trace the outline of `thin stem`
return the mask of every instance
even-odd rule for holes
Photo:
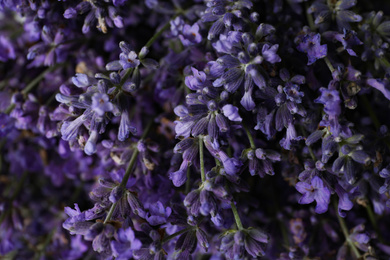
[[[57,64],[52,67],[50,67],[48,68],[39,75],[33,80],[22,90],[22,94],[25,95],[29,93],[46,75],[46,74],[51,72],[58,68],[59,67],[63,65],[64,64]]]
[[[133,71],[135,69],[131,68],[128,68],[130,69],[127,69],[123,77],[122,77],[120,82],[118,86],[116,87],[120,89],[121,89],[126,81]]]
[[[256,149],[256,146],[252,135],[246,125],[243,126],[244,128],[250,143],[250,145],[252,149]]]
[[[309,153],[311,157],[314,161],[317,161],[317,159],[311,147],[312,146],[307,146],[309,151]],[[301,125],[300,124],[300,128],[303,134],[306,136],[307,133],[306,132],[303,126]]]
[[[45,77],[47,73],[49,73],[53,71],[59,67],[63,65],[64,64],[56,64],[55,66],[51,67],[50,67],[45,70],[29,83],[21,92],[24,95],[26,95],[37,86],[40,81]],[[4,112],[4,113],[8,114],[15,108],[15,104],[13,103],[11,104],[10,104]]]
[[[201,177],[202,183],[206,181],[205,173],[204,162],[204,150],[203,137],[201,134],[199,137],[199,145],[200,161],[201,173]]]
[[[311,31],[315,31],[316,30],[313,18],[311,14],[307,12],[309,11],[307,11],[308,9],[308,4],[306,1],[305,6],[306,12],[306,16],[309,26],[311,30]]]
[[[172,20],[176,18],[179,15],[177,14],[171,18],[171,20],[167,22],[159,31],[155,34],[154,35],[145,45],[145,47],[149,48],[162,34],[163,32],[169,28],[170,28],[170,21]],[[140,59],[144,58],[144,57],[140,55],[139,57]]]
[[[175,233],[164,238],[161,242],[161,244],[163,244],[169,241],[177,236],[192,230],[195,228],[193,227],[188,227],[186,228],[181,230]]]
[[[116,202],[112,204],[106,217],[104,221],[104,224],[107,224],[108,220],[109,222],[116,208],[117,202]]]
[[[139,149],[135,148],[124,176],[119,186],[126,187],[126,186],[134,165],[135,165],[137,157],[139,153]],[[117,203],[118,202],[116,202],[112,204],[106,217],[104,221],[104,224],[106,224],[111,218],[115,210]],[[150,129],[152,124],[153,124],[153,120],[151,120],[148,124],[144,130],[143,134],[140,139],[141,140],[145,138],[148,133]]]
[[[6,114],[10,114],[11,111],[15,108],[15,104],[13,103],[9,105],[4,112]]]
[[[136,161],[139,151],[137,148],[135,148],[124,176],[120,184],[123,187],[125,187],[127,183],[131,173],[131,171]],[[143,140],[146,136],[148,133],[150,129],[152,124],[153,124],[153,120],[151,120],[145,128],[143,134],[140,139],[141,140]]]
[[[242,230],[244,229],[239,215],[237,210],[236,206],[232,200],[231,202],[231,206],[234,216],[235,220],[238,230]]]
[[[383,243],[384,242],[379,230],[378,225],[376,220],[375,215],[372,209],[372,205],[369,203],[367,203],[367,206],[365,208],[366,210],[371,223],[378,236],[379,241]]]
[[[357,258],[360,259],[361,257],[361,256],[358,250],[351,239],[350,238],[348,229],[345,222],[343,218],[341,218],[337,212],[338,212],[338,208],[336,200],[335,202],[336,214],[343,233],[345,237],[348,244],[354,253]]]
[[[332,74],[335,70],[328,57],[324,57],[324,60],[328,68],[331,72]]]

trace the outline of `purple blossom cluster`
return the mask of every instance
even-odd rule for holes
[[[126,260],[199,259],[222,260],[257,259],[293,260],[308,259],[390,259],[390,129],[390,10],[390,4],[385,1],[329,0],[154,0],[136,1],[120,0],[54,1],[0,0],[0,259],[91,259]]]

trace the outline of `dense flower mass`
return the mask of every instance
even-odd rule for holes
[[[288,260],[309,259],[390,259],[390,116],[390,5],[389,1],[339,0],[96,0],[53,1],[0,0],[0,259],[98,259],[117,260],[208,259],[215,260],[266,259]]]

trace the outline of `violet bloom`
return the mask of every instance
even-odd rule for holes
[[[0,61],[5,62],[10,59],[15,59],[16,57],[14,48],[11,42],[5,37],[1,35],[0,38]]]
[[[190,75],[185,78],[185,82],[186,86],[192,90],[196,91],[198,90],[202,90],[204,87],[211,86],[211,82],[208,80],[207,80],[205,72],[201,71],[198,71],[196,68],[192,67],[191,68],[193,75]]]
[[[342,33],[331,31],[324,32],[323,36],[328,39],[331,40],[340,42],[343,46],[350,56],[355,56],[356,58],[357,54],[352,49],[352,47],[358,45],[362,45],[363,43],[357,36],[356,32],[352,30],[348,30],[344,28]]]
[[[14,127],[14,119],[8,115],[4,113],[0,113],[0,138],[1,138],[5,136],[10,132],[11,132]]]
[[[368,79],[367,82],[367,84],[374,88],[378,90],[389,100],[390,100],[390,88],[389,83],[387,79],[384,80],[380,79]]]
[[[196,22],[195,24],[191,26],[187,24],[185,25],[184,26],[182,32],[184,34],[180,35],[179,36],[179,37],[181,41],[184,46],[189,46],[191,45],[200,43],[202,41],[202,37],[199,32],[199,26]]]
[[[173,210],[169,207],[166,207],[166,209],[160,201],[156,201],[158,202],[149,205],[149,212],[146,217],[146,219],[150,225],[154,226],[164,224],[167,222],[167,218],[171,215],[172,211]]]
[[[224,106],[223,105],[222,110],[223,114],[231,121],[237,122],[241,122],[242,120],[238,112],[238,108],[230,104],[228,104]]]
[[[333,116],[337,116],[341,113],[341,109],[340,105],[341,101],[339,96],[339,92],[336,90],[330,90],[326,88],[320,88],[321,96],[315,100],[316,103],[320,103],[324,105],[324,111],[329,115]]]
[[[341,217],[345,217],[346,216],[346,212],[344,211],[348,211],[351,210],[353,206],[353,202],[351,201],[349,197],[349,193],[341,186],[337,183],[335,187],[335,190],[339,198],[338,209],[339,214]]]
[[[182,31],[185,24],[182,18],[180,17],[176,17],[174,20],[170,21],[170,25],[171,33],[173,36],[178,36]]]
[[[119,56],[119,60],[115,60],[110,62],[106,65],[106,70],[113,71],[124,69],[137,68],[140,64],[137,53],[133,51],[133,49],[131,45],[123,41],[119,43],[119,46],[122,52],[121,52]]]
[[[315,24],[320,24],[324,23],[327,24],[330,18],[334,19],[335,18],[338,25],[340,29],[345,28],[349,29],[350,27],[349,22],[360,22],[362,19],[362,17],[349,10],[351,7],[355,6],[357,1],[353,0],[344,0],[334,1],[316,0],[310,7],[308,10],[308,13],[315,13]]]
[[[107,112],[109,112],[113,110],[113,104],[109,101],[109,97],[107,94],[103,93],[95,93],[92,97],[92,105],[91,107],[94,112],[99,116],[101,117]]]
[[[134,231],[130,228],[132,227],[127,227],[129,228],[123,229],[122,228],[117,231],[118,236],[117,237],[117,241],[115,240],[111,241],[110,245],[113,253],[113,256],[118,260],[124,260],[132,258],[133,254],[133,250],[136,250],[141,248],[142,244],[135,236]]]
[[[320,177],[316,176],[311,179],[311,184],[309,184],[305,182],[299,182],[296,184],[296,188],[303,196],[300,198],[299,203],[302,204],[309,204],[313,202],[315,200],[317,203],[315,210],[315,212],[320,214],[326,212],[328,209],[328,205],[330,201],[330,192],[328,188],[324,186],[323,182]]]
[[[306,65],[310,65],[312,64],[318,59],[326,57],[327,53],[327,44],[321,45],[321,38],[320,34],[310,33],[304,35],[298,36],[297,40],[298,44],[297,49],[302,52],[307,53],[308,59],[308,64]]]

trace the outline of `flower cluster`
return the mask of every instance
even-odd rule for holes
[[[0,0],[0,259],[135,259],[139,260],[162,259],[279,259],[390,259],[390,236],[388,232],[390,209],[390,105],[390,6],[387,1],[323,0],[156,0],[133,1],[121,0],[54,1]]]

